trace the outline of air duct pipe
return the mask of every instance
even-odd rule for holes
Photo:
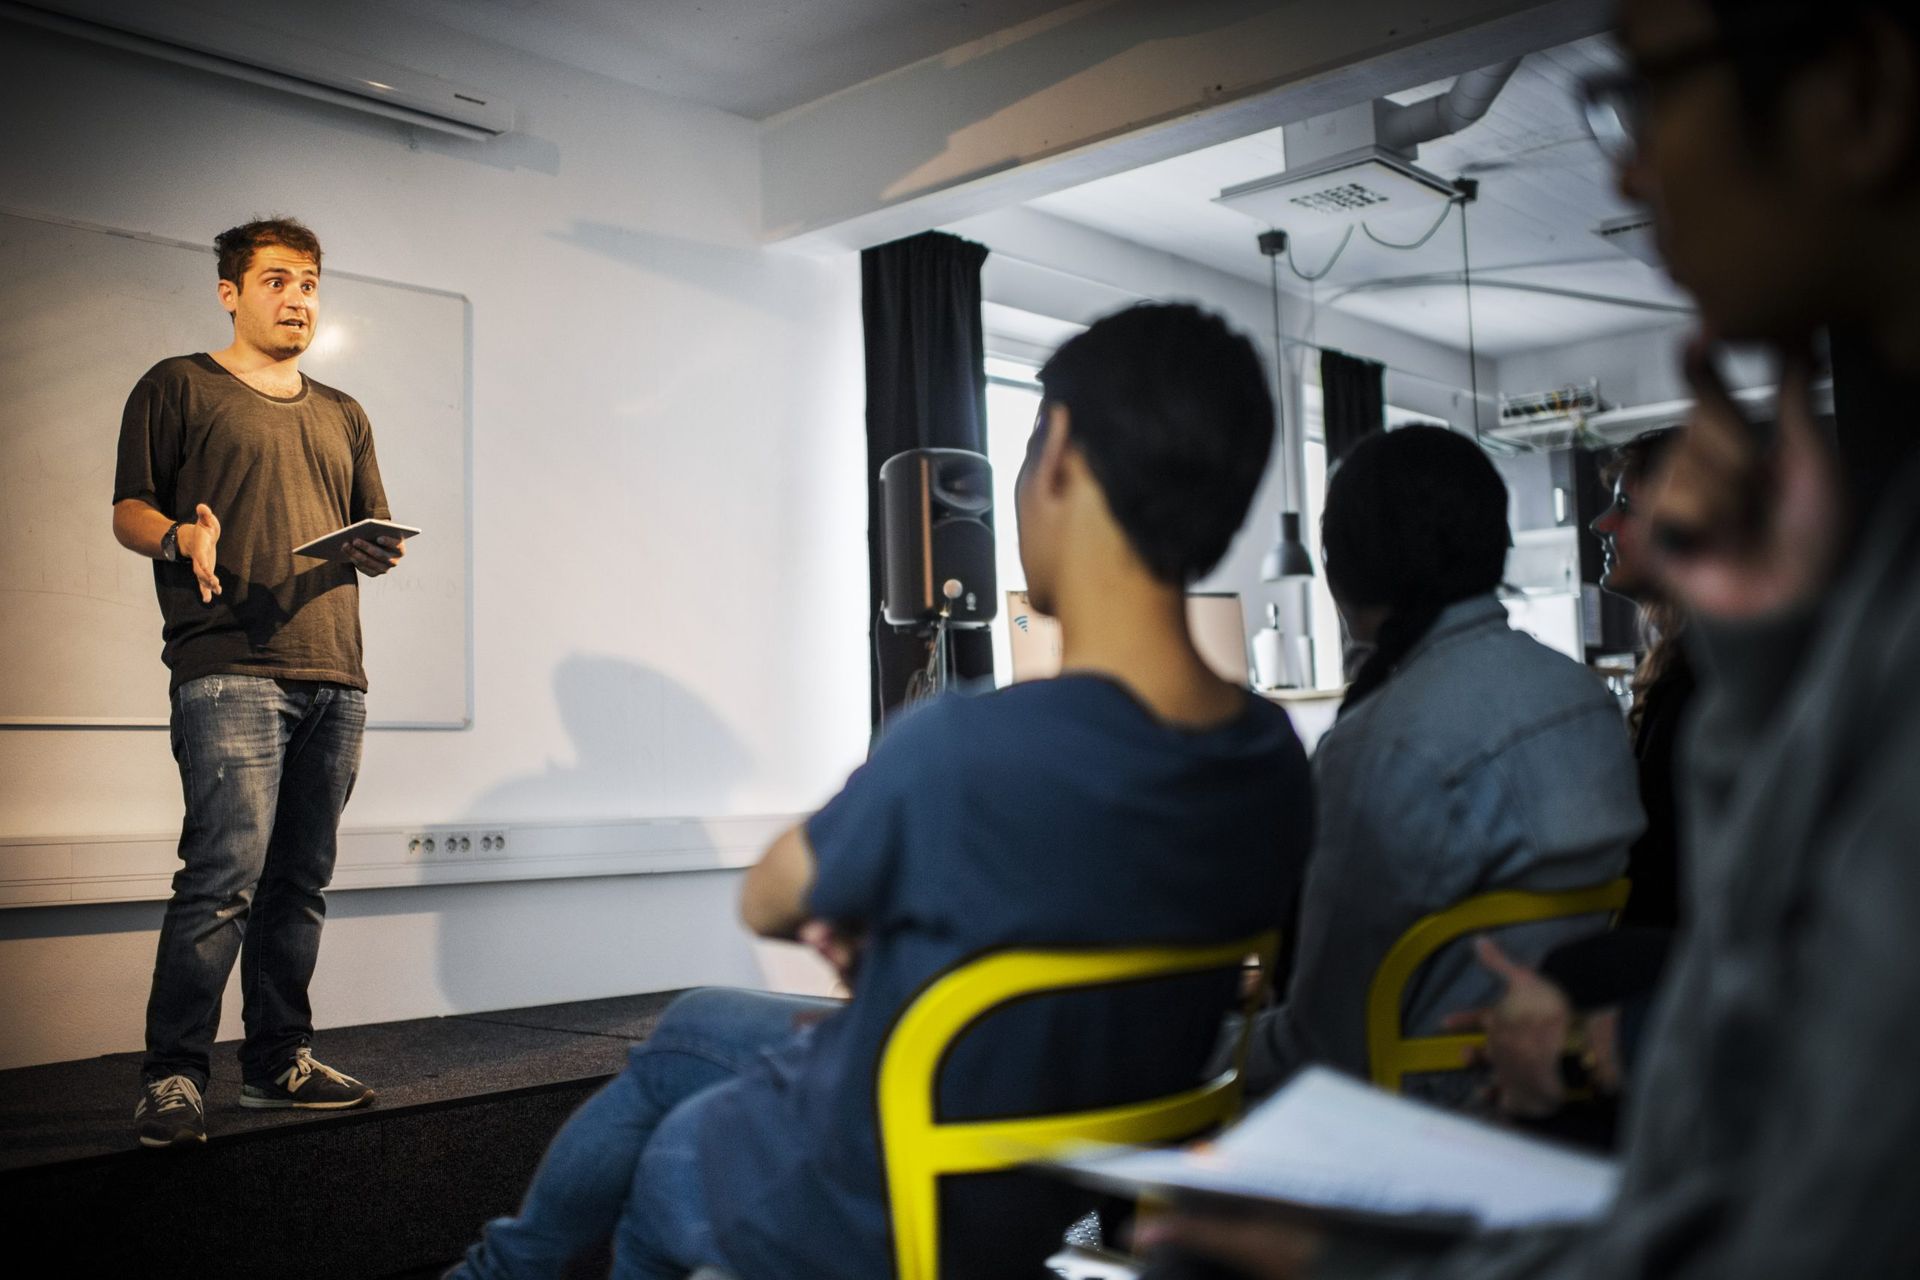
[[[1484,116],[1519,64],[1519,59],[1511,59],[1494,65],[1461,74],[1447,91],[1387,114],[1379,123],[1379,142],[1387,147],[1411,153],[1421,144],[1459,132]]]

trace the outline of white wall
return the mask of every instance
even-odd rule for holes
[[[323,235],[328,266],[465,293],[472,301],[475,723],[470,731],[371,733],[347,826],[793,813],[819,802],[863,754],[866,736],[863,439],[857,263],[761,249],[758,133],[754,124],[488,45],[399,27],[384,57],[502,91],[520,106],[520,129],[497,141],[470,144],[5,23],[0,32],[0,205],[197,241],[258,212],[291,211]],[[754,955],[731,920],[732,875],[706,874],[337,893],[314,995],[322,1026],[758,977]],[[136,1047],[160,906],[154,903],[0,911],[0,1066]],[[162,731],[0,730],[0,837],[176,830],[179,786]],[[116,367],[112,333],[73,357],[130,386],[140,369]],[[100,281],[127,294],[127,324],[140,324],[137,282]],[[99,447],[111,450],[116,423],[100,423]]]
[[[1509,395],[1520,395],[1598,379],[1600,395],[1609,406],[1629,407],[1691,399],[1681,367],[1681,348],[1694,327],[1689,323],[1654,323],[1646,329],[1508,356],[1497,361],[1497,386]],[[1772,379],[1765,360],[1748,352],[1724,365],[1724,373],[1734,389],[1769,385]]]

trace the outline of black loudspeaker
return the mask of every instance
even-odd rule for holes
[[[887,622],[900,628],[932,625],[947,607],[950,626],[957,628],[987,627],[997,613],[994,532],[986,520],[993,506],[991,468],[986,456],[966,450],[931,448],[905,451],[885,461],[879,472],[882,525],[883,614]]]

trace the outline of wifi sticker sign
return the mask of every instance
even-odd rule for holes
[[[1014,624],[1024,633],[1030,631],[1029,615],[1025,614],[1018,614],[1013,619]]]

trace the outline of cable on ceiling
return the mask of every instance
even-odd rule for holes
[[[1364,221],[1359,224],[1363,232],[1375,243],[1387,248],[1397,250],[1415,250],[1423,246],[1433,238],[1451,213],[1455,204],[1459,202],[1458,197],[1449,197],[1439,216],[1424,234],[1413,241],[1405,243],[1386,240],[1375,234]]]
[[[1473,317],[1471,264],[1469,245],[1467,207],[1477,195],[1477,183],[1470,179],[1462,180],[1460,228],[1463,290],[1466,316],[1467,349],[1474,434],[1477,440],[1481,438],[1480,405],[1477,381],[1477,350]]]
[[[1354,224],[1349,224],[1340,242],[1324,266],[1317,272],[1309,274],[1300,270],[1293,258],[1292,243],[1290,239],[1286,253],[1289,268],[1302,280],[1311,283],[1324,278],[1334,267],[1352,239]]]
[[[1278,273],[1278,254],[1268,253],[1270,272],[1276,391],[1276,408],[1279,430],[1279,442],[1284,458],[1282,497],[1283,506],[1291,506],[1291,476],[1294,460],[1288,446],[1285,372],[1288,360],[1281,314],[1281,292]]]

